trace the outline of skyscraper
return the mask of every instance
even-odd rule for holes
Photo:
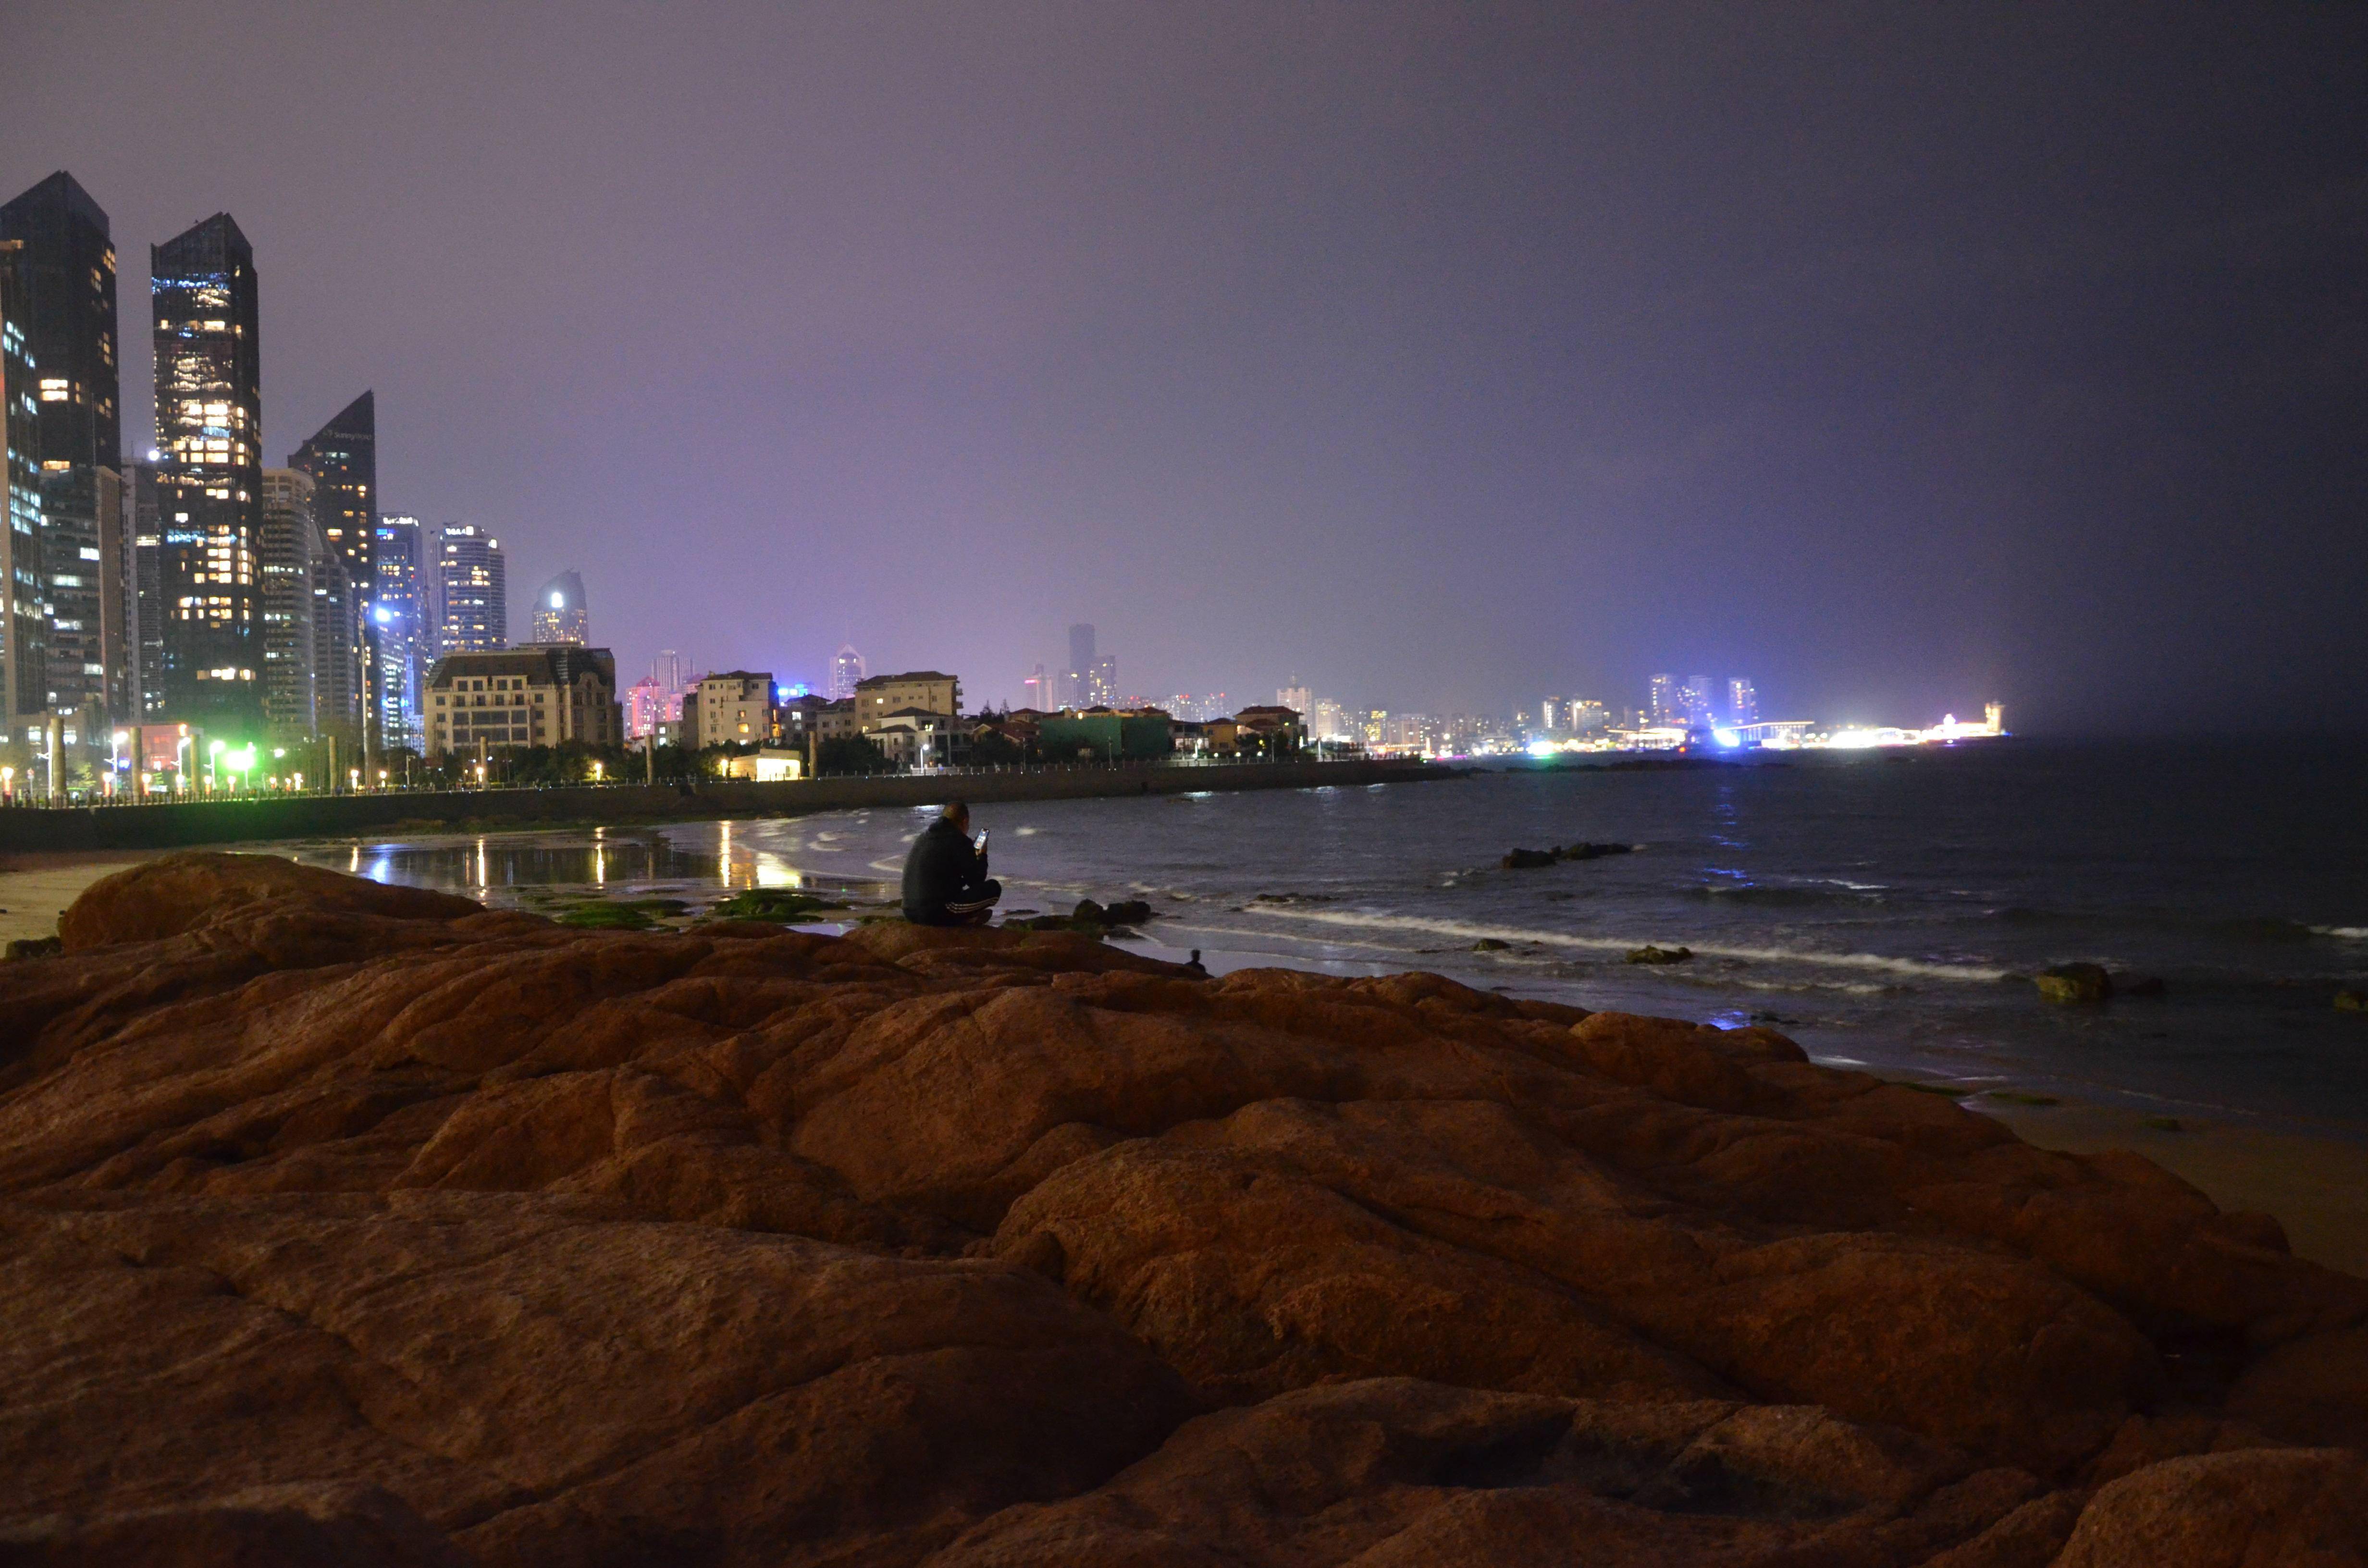
[[[1024,677],[1021,686],[1024,708],[1040,711],[1050,710],[1052,704],[1048,681],[1043,665],[1040,662],[1033,666],[1030,674]]]
[[[22,241],[0,241],[0,434],[6,434],[5,466],[0,466],[0,503],[5,503],[5,528],[0,528],[0,760],[29,778],[36,753],[45,756],[48,675],[47,617],[42,592],[41,542],[44,529],[38,474],[38,405],[33,361],[26,323],[26,290],[18,279]]]
[[[851,643],[843,643],[831,661],[828,692],[831,700],[848,699],[854,696],[856,687],[867,677],[864,659]]]
[[[533,618],[533,642],[537,643],[571,643],[585,646],[588,642],[588,618],[583,583],[578,574],[570,569],[554,576],[537,592]]]
[[[272,740],[300,742],[313,736],[320,718],[316,682],[315,574],[326,549],[314,517],[315,485],[310,475],[292,469],[264,470],[262,523],[257,551],[262,582],[263,658],[262,696],[266,724]]]
[[[1687,722],[1693,724],[1706,724],[1716,721],[1715,684],[1712,678],[1702,674],[1691,676],[1684,689]]]
[[[1117,700],[1118,687],[1115,655],[1102,653],[1092,661],[1087,671],[1084,698],[1087,705],[1106,707],[1114,705]]]
[[[1758,715],[1756,690],[1752,681],[1747,677],[1731,677],[1727,683],[1728,699],[1728,719],[1732,724],[1746,725],[1757,722]]]
[[[497,652],[508,648],[505,562],[498,540],[476,526],[453,523],[441,528],[432,580],[438,659],[454,653]]]
[[[151,250],[157,441],[165,462],[159,477],[161,593],[166,607],[162,665],[165,717],[203,722],[229,737],[261,728],[262,629],[257,548],[262,524],[257,280],[251,247],[229,213],[219,213]]]
[[[1684,722],[1683,695],[1675,677],[1667,674],[1656,674],[1650,677],[1647,716],[1652,726],[1662,728]]]
[[[1313,699],[1310,688],[1294,680],[1290,684],[1277,690],[1277,705],[1292,710],[1304,720],[1313,716]]]
[[[132,716],[122,509],[116,260],[106,213],[69,174],[60,170],[0,208],[0,241],[13,242],[21,329],[26,336],[37,403],[34,451],[42,494],[41,587],[47,622],[45,704],[58,714],[61,738],[85,766],[105,763],[111,727]]]
[[[358,584],[374,585],[377,501],[374,392],[366,390],[291,453],[287,465],[313,476],[315,485],[314,511],[322,535],[346,562],[349,576]]]
[[[1069,662],[1060,685],[1059,699],[1064,707],[1081,708],[1090,705],[1089,687],[1092,667],[1096,658],[1096,631],[1092,624],[1077,623],[1068,629]]]
[[[160,722],[165,703],[164,659],[165,629],[171,621],[163,591],[160,468],[153,462],[126,462],[123,472],[123,525],[130,541],[131,610],[126,618],[131,626],[133,704],[140,723]]]
[[[374,564],[374,600],[370,615],[377,671],[373,693],[382,745],[388,750],[425,748],[421,698],[426,669],[425,571],[421,556],[425,533],[417,517],[383,514],[375,527]]]

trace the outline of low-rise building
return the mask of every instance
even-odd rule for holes
[[[609,650],[553,643],[501,652],[451,653],[435,663],[427,684],[427,748],[429,756],[575,743],[611,746],[622,741],[623,720],[616,691],[614,660]]]
[[[805,765],[803,752],[768,746],[751,754],[734,756],[722,759],[722,774],[726,778],[765,782],[791,781],[803,778]]]
[[[961,712],[961,688],[958,677],[934,671],[924,670],[869,677],[860,682],[855,688],[854,703],[859,730],[868,734],[881,728],[889,717],[910,710],[953,718]]]
[[[765,744],[773,738],[773,677],[769,672],[730,671],[705,676],[684,693],[682,715],[683,730],[693,750],[722,744]]]
[[[1304,747],[1306,733],[1300,714],[1292,709],[1277,706],[1255,706],[1244,709],[1234,716],[1236,749],[1243,754],[1274,758],[1297,755]]]

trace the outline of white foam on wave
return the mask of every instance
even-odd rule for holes
[[[1626,952],[1647,945],[1646,939],[1596,937],[1431,917],[1261,906],[1258,913],[1271,916],[1363,928],[1416,931],[1469,940],[1490,938],[1599,951]],[[1989,966],[1940,963],[1867,953],[1834,953],[1772,948],[1688,944],[1698,956],[1873,971],[1907,977],[1987,983],[2005,980],[2009,971]]]
[[[2368,927],[2324,926],[2315,926],[2309,928],[2316,935],[2351,940],[2368,940]]]

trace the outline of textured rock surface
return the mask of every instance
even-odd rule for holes
[[[2273,1220],[2229,1213],[2137,1156],[2044,1153],[1941,1098],[1812,1065],[1782,1036],[1503,1000],[1430,975],[1343,981],[1273,970],[1208,980],[1069,933],[869,927],[843,940],[741,924],[677,935],[584,931],[251,857],[177,856],[107,880],[68,913],[66,953],[0,971],[0,1557],[39,1562],[136,1558],[169,1539],[193,1562],[1371,1563],[1427,1562],[2212,1563],[2361,1561],[2360,1454],[2368,1428],[2368,1285],[2292,1258]]]

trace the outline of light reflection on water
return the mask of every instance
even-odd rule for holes
[[[631,897],[659,892],[702,903],[750,888],[796,889],[863,900],[888,896],[889,887],[872,875],[836,876],[802,869],[788,858],[795,852],[832,854],[830,844],[809,844],[796,821],[726,822],[625,829],[597,827],[550,832],[437,836],[393,841],[291,845],[294,858],[387,883],[427,887],[468,896],[499,906],[558,896]]]

